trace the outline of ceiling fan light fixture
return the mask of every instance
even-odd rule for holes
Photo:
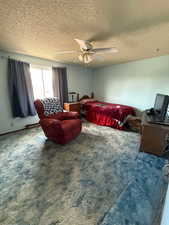
[[[90,54],[84,54],[84,63],[89,63],[93,60]]]
[[[83,59],[83,55],[82,54],[78,56],[78,58],[81,62],[85,61]]]
[[[91,62],[93,59],[90,54],[86,53],[79,55],[78,57],[81,62],[86,63],[86,64]]]

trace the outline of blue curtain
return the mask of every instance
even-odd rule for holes
[[[61,105],[63,108],[63,104],[66,102],[68,102],[68,92],[67,75],[67,69],[65,68],[57,67],[59,68],[54,67],[52,68],[53,78],[53,85],[54,97],[58,97],[60,99]]]
[[[11,103],[13,117],[23,117],[32,116],[36,115],[36,113],[34,105],[33,90],[32,86],[30,70],[30,66],[28,63],[17,61],[12,59],[8,59],[8,78],[9,92]]]

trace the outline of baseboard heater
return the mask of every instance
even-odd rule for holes
[[[28,129],[40,126],[40,124],[39,123],[35,123],[33,124],[29,124],[24,127],[27,129]]]
[[[40,124],[38,123],[33,123],[35,124],[29,124],[24,126],[26,127],[16,130],[3,133],[0,134],[0,136],[6,135],[9,134],[18,132],[23,130],[28,129],[34,128],[40,126]]]

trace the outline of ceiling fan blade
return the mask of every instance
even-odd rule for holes
[[[92,51],[91,52],[96,54],[100,54],[113,53],[117,53],[118,51],[118,49],[114,47],[110,48],[100,48],[92,49]]]
[[[80,46],[85,45],[86,41],[84,40],[78,39],[74,39]]]
[[[58,52],[60,51],[56,52],[56,54],[71,54],[79,52],[77,51],[74,50],[70,51],[62,51]]]
[[[97,54],[99,55],[96,54],[93,54],[92,58],[95,60],[101,61],[104,60],[104,56],[100,54],[101,55]]]
[[[83,50],[89,50],[93,48],[93,47],[89,41],[77,39],[73,39],[80,45],[80,49]]]

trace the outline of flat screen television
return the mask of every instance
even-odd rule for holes
[[[156,96],[154,107],[155,116],[160,120],[162,121],[165,120],[168,107],[169,103],[169,97],[168,95],[158,94]]]

